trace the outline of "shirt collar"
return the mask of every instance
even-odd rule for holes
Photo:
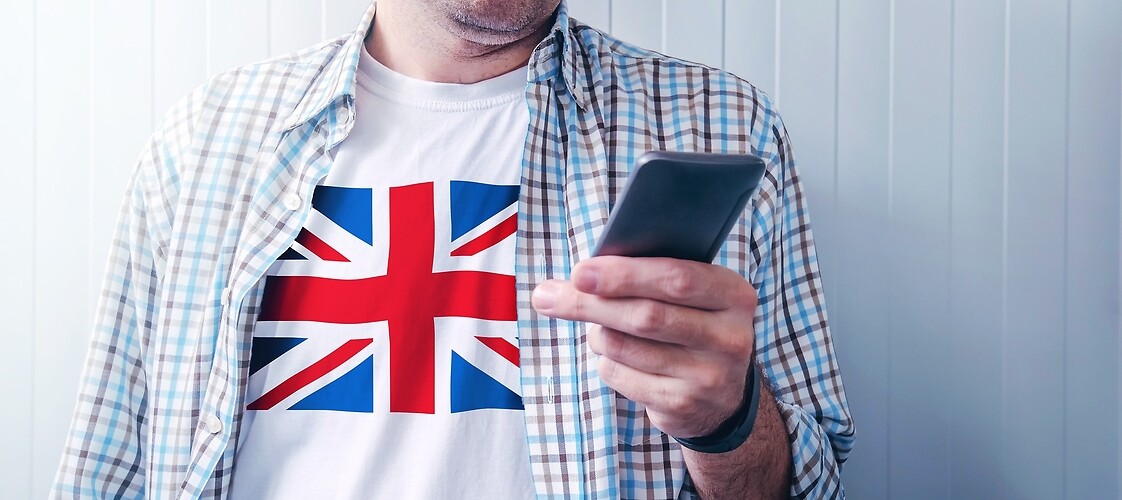
[[[343,43],[340,49],[332,54],[328,60],[318,69],[309,86],[293,110],[282,129],[288,131],[310,120],[320,113],[329,105],[341,97],[347,97],[347,107],[353,103],[354,90],[359,59],[366,35],[372,23],[376,8],[376,2],[372,2],[366,10],[358,27]]]
[[[542,82],[560,78],[578,106],[583,110],[588,106],[589,94],[595,91],[599,67],[594,58],[584,57],[582,51],[587,50],[586,44],[581,44],[579,39],[580,31],[569,29],[573,22],[568,14],[567,0],[562,0],[558,8],[553,26],[546,38],[539,44],[530,57],[528,77],[530,82]],[[591,61],[591,66],[585,67],[585,61]]]
[[[321,68],[283,126],[285,132],[311,120],[329,105],[343,97],[346,106],[352,106],[358,65],[363,45],[374,18],[377,3],[373,1],[364,14],[358,27]],[[534,50],[529,61],[528,82],[533,83],[561,79],[579,107],[584,109],[588,102],[588,93],[594,90],[594,82],[598,80],[592,73],[593,68],[586,68],[579,62],[586,59],[577,54],[580,47],[573,32],[569,30],[570,20],[567,10],[567,0],[562,0],[556,12],[554,23],[548,35]]]

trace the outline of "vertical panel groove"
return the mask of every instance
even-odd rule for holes
[[[1060,14],[1067,17],[1067,36],[1063,41],[1067,63],[1061,70],[1064,74],[1064,175],[1065,192],[1064,300],[1065,340],[1063,437],[1064,473],[1062,477],[1065,498],[1117,497],[1119,490],[1117,434],[1119,403],[1114,389],[1119,386],[1116,346],[1119,341],[1116,319],[1119,289],[1116,280],[1118,260],[1119,203],[1117,142],[1122,124],[1118,115],[1122,34],[1117,28],[1122,4],[1100,0],[1070,0]]]
[[[953,200],[955,195],[954,185],[955,177],[955,136],[954,132],[955,116],[955,36],[956,32],[955,11],[957,0],[951,0],[949,8],[949,36],[948,53],[949,67],[947,84],[949,90],[947,103],[948,107],[948,117],[947,126],[948,132],[947,197],[946,215],[947,219],[946,230],[947,240],[946,244],[947,268],[952,271],[954,267],[954,257],[953,252],[955,241]],[[944,472],[944,491],[949,493],[952,482],[953,469],[948,465]],[[954,297],[954,280],[950,278],[947,282],[946,297]],[[951,457],[951,440],[947,439],[942,442],[945,457]],[[954,310],[952,299],[946,302],[946,313],[948,318],[952,318]]]
[[[204,50],[204,64],[205,72],[208,77],[217,70],[212,63],[212,0],[205,0],[204,5]]]
[[[39,104],[39,48],[38,0],[28,0],[32,2],[31,15],[31,41],[33,54],[31,66],[33,88],[31,97],[33,113],[31,119],[32,170],[31,177],[32,184],[29,191],[31,197],[30,205],[33,209],[38,206],[37,202],[39,178],[38,174],[40,157],[38,148]],[[38,278],[38,257],[39,225],[34,223],[31,226],[31,249],[30,262],[32,277],[30,288],[30,299],[31,311],[36,311],[38,307],[38,296],[40,285]],[[31,313],[32,334],[36,337],[30,344],[30,359],[37,360],[37,343],[39,327],[36,314]],[[38,436],[37,424],[38,419],[34,418],[35,396],[33,389],[30,412],[32,412],[31,427],[31,436]],[[35,464],[36,443],[33,439],[26,454],[29,464]],[[36,375],[37,370],[32,369],[28,375],[31,387],[35,388],[38,382]],[[29,492],[36,492],[34,481],[35,475],[33,470],[27,479]],[[33,210],[31,217],[36,219],[36,214]]]
[[[888,203],[889,217],[893,215],[894,199],[895,151],[894,144],[895,140],[895,106],[896,42],[895,30],[896,20],[896,0],[890,0],[889,5],[889,38],[888,99],[889,103],[888,112],[888,161]]]
[[[782,1],[777,0],[775,3],[775,38],[774,45],[775,49],[774,62],[773,104],[778,108],[780,101],[781,81],[781,13]]]
[[[720,69],[727,69],[727,60],[726,56],[727,52],[726,47],[727,37],[726,39],[727,17],[727,0],[721,0],[720,10],[722,17],[720,24],[720,38],[721,42],[720,61]]]
[[[1067,387],[1069,376],[1069,365],[1068,360],[1070,328],[1069,317],[1070,302],[1069,255],[1071,242],[1070,213],[1070,155],[1071,133],[1070,129],[1071,105],[1071,69],[1072,11],[1071,0],[1067,0],[1065,8],[1065,53],[1064,108],[1064,147],[1063,190],[1065,201],[1063,205],[1063,234],[1064,242],[1062,246],[1061,275],[1063,280],[1061,318],[1063,326],[1062,357],[1062,365],[1063,387]],[[1068,429],[1067,410],[1069,406],[1068,390],[1062,390],[1063,419],[1060,431],[1062,438],[1062,451],[1065,462],[1068,456]],[[1060,473],[1060,482],[1064,498],[1068,499],[1068,478],[1066,462]]]
[[[265,25],[265,50],[267,57],[271,58],[274,57],[272,43],[272,4],[273,0],[266,0],[265,5],[265,11],[264,15],[266,20]]]
[[[835,201],[838,199],[839,191],[838,183],[839,179],[839,128],[840,120],[839,116],[840,108],[840,35],[841,23],[840,8],[841,0],[835,0],[834,11],[835,24],[834,51],[834,92],[833,151],[834,162],[833,163],[833,176],[832,181],[833,189],[832,194]]]
[[[87,125],[92,134],[87,142],[86,155],[86,165],[87,175],[90,180],[95,179],[94,151],[95,147],[92,132],[96,130],[94,120],[94,101],[91,97],[87,102],[85,107]],[[87,53],[87,63],[92,72],[95,56],[94,52],[95,42],[94,17],[91,12],[87,20],[87,45],[89,49]],[[94,214],[94,204],[93,187],[92,183],[86,188],[86,214]],[[92,269],[87,269],[85,275],[85,289],[92,289],[93,273]],[[86,312],[84,318],[88,323],[93,316],[93,306],[89,305],[90,301],[86,299]],[[88,220],[85,230],[89,232],[93,220]],[[90,241],[90,235],[87,234],[86,242]]]
[[[149,94],[150,123],[149,130],[154,129],[158,122],[158,115],[161,111],[156,108],[156,49],[155,37],[156,15],[156,5],[159,0],[151,0],[149,14],[149,38],[151,46],[150,55],[150,78],[152,83]]]
[[[896,0],[889,0],[888,76],[887,91],[888,106],[887,129],[888,136],[887,141],[887,220],[892,221],[895,216],[894,212],[895,128],[895,56],[896,40],[895,36],[896,14]],[[887,473],[884,479],[886,492],[892,492],[893,462],[893,456],[891,443],[893,404],[892,379],[891,375],[894,371],[893,343],[893,335],[889,334],[887,340],[888,361],[886,365],[885,382],[888,402],[886,406],[885,431],[888,443],[886,447],[886,462],[888,466]],[[886,308],[890,332],[895,316],[890,308]],[[890,236],[884,239],[889,241]]]
[[[1004,50],[1003,59],[1003,131],[1002,162],[1002,251],[1001,255],[1002,271],[1002,309],[1001,313],[1002,337],[1002,347],[1001,352],[1002,374],[1001,409],[1002,421],[1010,417],[1005,403],[1007,387],[1010,378],[1006,376],[1009,363],[1008,357],[1009,335],[1009,268],[1008,264],[1009,250],[1009,225],[1010,121],[1011,32],[1012,0],[1005,0]],[[1009,446],[1007,433],[1002,432],[1000,441],[1002,450]]]
[[[668,39],[667,34],[669,31],[668,18],[669,6],[668,4],[669,0],[662,0],[661,5],[661,37],[660,35],[661,43],[660,52],[664,53],[668,53]]]

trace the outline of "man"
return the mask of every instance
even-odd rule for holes
[[[126,200],[78,408],[54,491],[55,496],[291,498],[513,498],[530,496],[664,498],[697,494],[705,498],[840,497],[840,468],[852,444],[852,427],[828,333],[806,209],[783,126],[764,95],[728,74],[632,47],[575,22],[559,0],[383,0],[369,10],[355,35],[217,76],[173,108],[143,155]],[[715,265],[663,259],[588,257],[633,159],[650,149],[752,153],[767,160],[767,173],[749,212],[733,230]]]

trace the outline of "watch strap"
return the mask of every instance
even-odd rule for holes
[[[673,437],[676,441],[686,448],[703,453],[723,453],[734,450],[743,444],[749,437],[753,429],[759,404],[761,385],[757,378],[757,371],[753,362],[749,367],[746,379],[744,398],[741,407],[710,434],[702,437],[686,438]]]

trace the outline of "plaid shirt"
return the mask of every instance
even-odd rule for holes
[[[539,496],[573,498],[669,498],[693,495],[679,446],[651,425],[642,407],[615,394],[598,377],[586,340],[586,325],[538,316],[530,306],[530,293],[539,282],[567,276],[573,264],[588,256],[635,158],[647,150],[754,153],[767,161],[762,187],[718,256],[718,263],[740,272],[758,289],[759,303],[755,326],[757,358],[771,384],[788,431],[793,458],[791,495],[813,498],[841,497],[840,468],[852,445],[853,429],[828,331],[821,284],[806,207],[784,126],[765,95],[731,74],[630,46],[568,18],[563,3],[551,32],[531,55],[526,95],[531,118],[523,160],[516,265],[522,380],[532,472]],[[293,54],[218,75],[174,106],[152,137],[132,179],[117,230],[76,411],[52,495],[58,497],[220,498],[230,485],[249,369],[250,345],[267,269],[291,244],[308,216],[313,188],[333,166],[329,150],[346,137],[353,124],[355,74],[363,41],[375,13],[372,5],[355,33]]]

